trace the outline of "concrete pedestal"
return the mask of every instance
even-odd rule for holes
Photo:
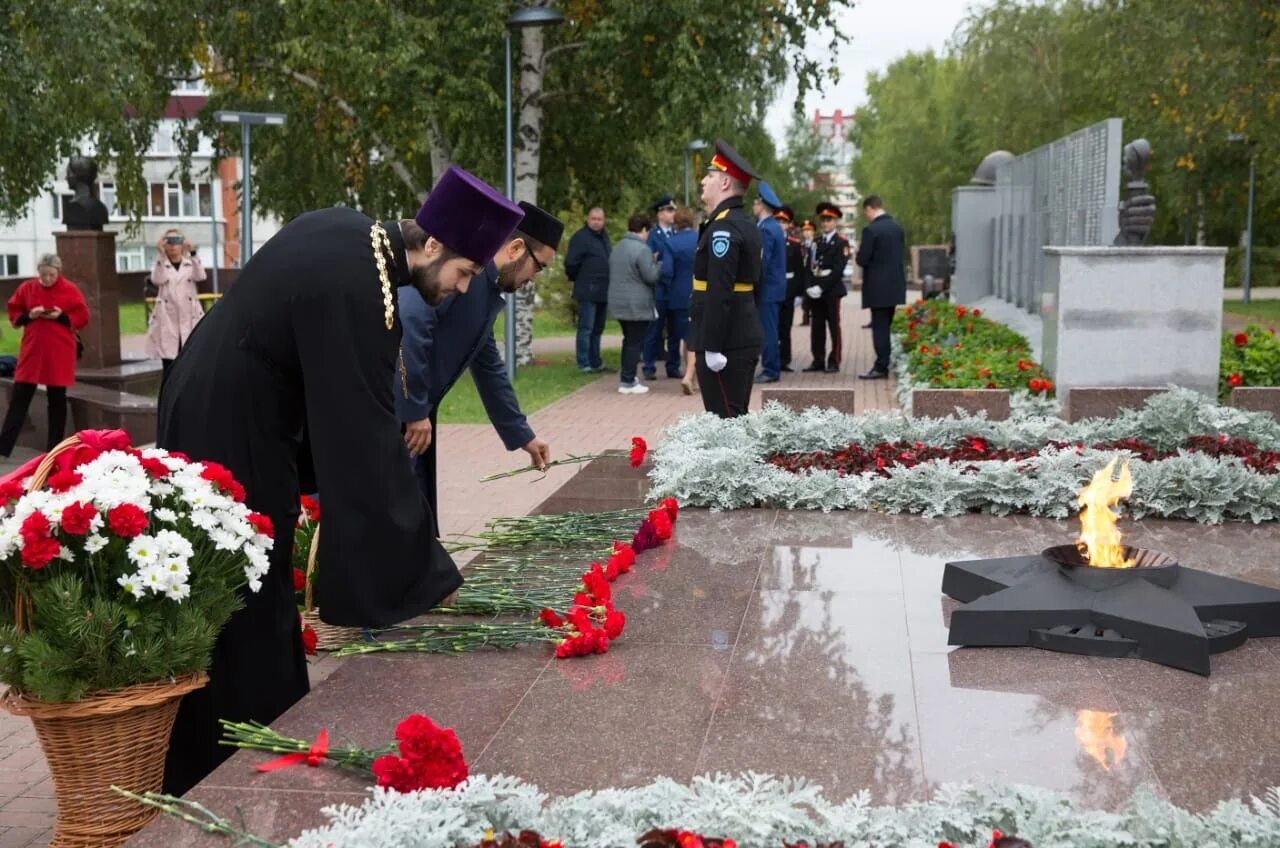
[[[993,293],[994,275],[994,223],[999,209],[996,189],[991,186],[962,186],[952,190],[952,229],[955,235],[955,270],[951,283],[951,299],[959,304],[970,304]]]
[[[1066,403],[1073,387],[1162,387],[1172,384],[1217,397],[1225,249],[1197,247],[1045,247],[1045,288],[1040,312],[1043,326],[1043,364],[1054,380],[1058,397]]]
[[[75,283],[84,295],[90,314],[89,325],[79,333],[85,347],[83,356],[77,364],[86,368],[100,368],[117,365],[121,362],[119,315],[119,286],[116,269],[115,234],[111,232],[81,231],[55,232],[56,251],[63,263],[62,275]]]

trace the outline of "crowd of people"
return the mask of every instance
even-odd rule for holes
[[[895,305],[905,302],[904,233],[874,195],[862,204],[868,221],[861,244],[854,247],[839,229],[843,211],[831,202],[818,203],[814,218],[800,221],[767,182],[761,182],[751,206],[761,242],[759,272],[751,287],[760,334],[759,366],[752,383],[775,383],[793,368],[792,336],[798,313],[809,330],[811,360],[801,372],[839,373],[845,349],[840,303],[849,293],[845,270],[852,261],[863,267],[862,307],[869,309],[876,361],[862,379],[888,378],[889,325]],[[584,374],[611,371],[601,357],[601,340],[610,318],[617,321],[623,335],[618,393],[645,394],[661,369],[667,378],[680,380],[685,394],[699,392],[695,352],[688,344],[691,302],[697,285],[693,268],[700,241],[693,210],[679,206],[669,194],[657,199],[648,212],[630,215],[626,233],[616,245],[609,242],[604,208],[591,207],[584,226],[571,237],[565,263],[577,310],[576,365]]]

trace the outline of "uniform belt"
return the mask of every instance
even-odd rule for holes
[[[745,293],[754,291],[755,284],[750,282],[735,282],[733,285],[733,291],[737,293]],[[706,292],[708,288],[708,284],[706,280],[693,279],[693,290]]]

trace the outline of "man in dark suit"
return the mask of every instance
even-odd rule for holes
[[[519,203],[525,218],[465,293],[453,295],[437,305],[430,305],[410,287],[400,288],[398,301],[403,325],[401,357],[394,380],[395,402],[420,488],[432,508],[438,538],[437,473],[437,419],[440,403],[465,370],[469,369],[490,420],[507,450],[525,449],[536,467],[545,468],[551,456],[548,444],[536,436],[522,412],[494,338],[493,324],[505,304],[505,299],[531,281],[553,261],[563,233],[563,224],[548,212],[526,202]]]
[[[884,379],[888,376],[890,361],[890,326],[896,306],[906,302],[906,284],[904,266],[905,234],[902,227],[885,211],[880,197],[872,194],[863,201],[863,210],[869,222],[864,229],[855,260],[863,270],[862,307],[871,311],[873,341],[876,357],[875,366],[867,373],[859,376],[863,379]]]

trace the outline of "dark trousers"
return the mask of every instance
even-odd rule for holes
[[[724,352],[729,364],[719,372],[713,372],[706,364],[704,352],[698,352],[696,359],[697,378],[705,410],[723,418],[739,417],[747,413],[760,348],[747,348]]]
[[[420,490],[430,507],[430,517],[433,523],[433,530],[436,538],[440,538],[437,481],[437,455],[438,429],[437,425],[438,405],[429,415],[432,431],[432,439],[426,451],[411,460],[413,469],[419,485]]]
[[[576,365],[581,370],[600,370],[603,365],[601,354],[601,338],[606,325],[607,313],[607,304],[586,301],[578,303],[578,323],[576,337]]]
[[[637,370],[644,347],[646,335],[651,322],[645,321],[633,321],[619,320],[623,335],[623,343],[621,357],[620,384],[629,386],[635,383]]]
[[[778,333],[779,341],[779,359],[781,367],[789,367],[791,363],[791,335],[795,310],[793,299],[787,299],[779,307]]]
[[[888,373],[890,362],[891,338],[891,324],[895,311],[895,307],[871,308],[871,319],[873,344],[876,355],[874,370],[880,372]]]
[[[34,383],[14,382],[10,402],[0,434],[0,455],[6,457],[10,456],[20,436],[25,419],[37,387]],[[64,439],[67,416],[67,387],[46,387],[47,401],[48,433],[46,450],[50,450]]]
[[[668,377],[677,378],[681,377],[681,343],[687,338],[688,318],[688,309],[671,309],[662,302],[657,302],[656,307],[659,316],[649,324],[644,344],[642,368],[646,375],[656,374],[656,362],[663,354],[663,339],[665,335],[665,369]]]
[[[842,356],[842,334],[840,320],[840,298],[823,297],[816,300],[808,300],[811,311],[811,351],[814,364],[825,364],[829,367],[840,368]],[[829,332],[831,340],[831,350],[829,356],[826,351],[826,339]]]
[[[779,331],[779,303],[759,303],[757,309],[762,331],[761,372],[765,377],[779,378],[781,365]]]

